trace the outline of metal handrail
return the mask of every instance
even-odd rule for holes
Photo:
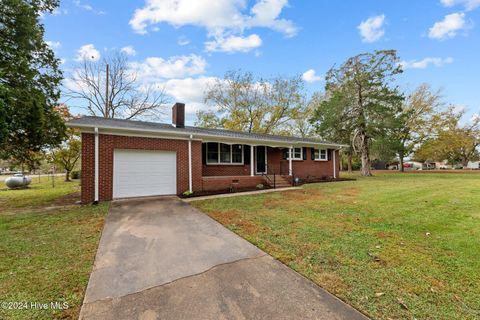
[[[269,168],[268,164],[265,164],[266,172],[262,172],[262,176],[264,176],[270,183],[271,184],[273,183],[273,187],[275,190],[276,186],[276,175],[275,171],[270,169],[271,173],[269,173]],[[269,175],[273,175],[273,182],[272,181],[269,176]]]

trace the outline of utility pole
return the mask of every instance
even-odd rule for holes
[[[105,117],[110,117],[109,110],[109,65],[107,62],[106,67],[106,83],[105,100]]]

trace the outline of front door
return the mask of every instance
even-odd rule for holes
[[[257,146],[255,147],[256,159],[256,173],[259,174],[265,173],[267,172],[266,167],[267,158],[266,157],[266,146]]]

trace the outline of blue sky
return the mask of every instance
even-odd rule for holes
[[[480,111],[480,31],[480,0],[411,0],[397,1],[377,0],[323,1],[277,0],[164,0],[112,1],[64,0],[55,14],[43,16],[46,29],[46,38],[63,62],[62,67],[67,75],[75,68],[76,60],[85,55],[96,60],[114,50],[125,50],[143,81],[162,84],[173,100],[186,102],[189,122],[193,120],[195,110],[203,108],[202,97],[205,86],[231,69],[241,68],[262,77],[303,74],[310,93],[324,88],[323,76],[332,65],[341,63],[350,56],[377,49],[395,49],[404,63],[405,71],[398,80],[405,89],[411,89],[423,82],[430,83],[435,89],[443,89],[446,101],[466,109],[469,116]]]

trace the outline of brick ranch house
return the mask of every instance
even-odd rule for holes
[[[313,139],[241,132],[185,126],[185,105],[177,102],[172,109],[172,124],[102,118],[88,116],[68,121],[67,126],[81,130],[82,145],[81,186],[81,200],[85,203],[131,197],[181,194],[187,191],[194,192],[250,188],[260,184],[279,187],[291,185],[292,181],[318,179],[339,178],[339,160],[338,151],[343,145]]]

